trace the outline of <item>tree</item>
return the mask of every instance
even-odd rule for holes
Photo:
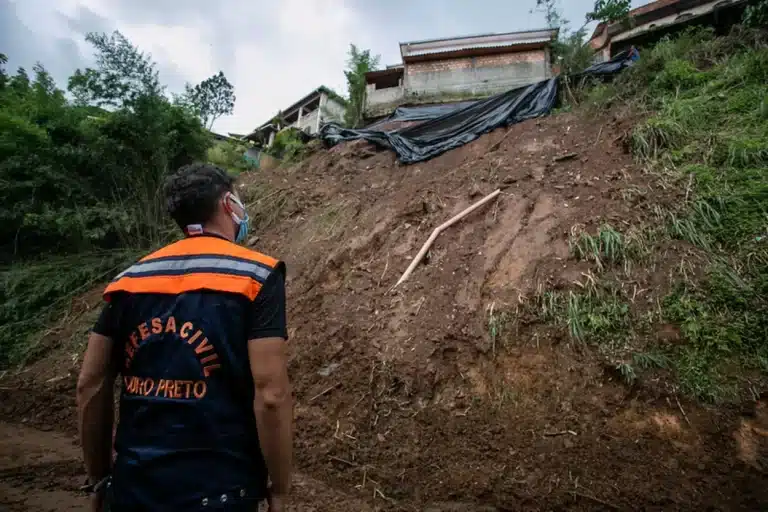
[[[156,65],[147,54],[143,53],[118,31],[114,31],[111,35],[95,33],[88,33],[85,39],[95,47],[96,68],[77,69],[74,75],[69,78],[68,87],[78,104],[117,108],[130,105],[142,96],[161,95],[164,89],[160,84]]]
[[[366,92],[366,85],[365,74],[378,68],[380,56],[372,56],[370,50],[359,50],[356,45],[350,43],[350,47],[348,55],[347,68],[344,73],[347,81],[348,97],[349,95],[345,116],[345,123],[348,127],[355,128],[359,126],[363,120]]]
[[[219,73],[210,77],[192,88],[188,83],[185,88],[185,93],[183,94],[194,107],[198,116],[206,127],[210,129],[213,125],[215,121],[223,115],[228,115],[232,114],[236,98],[234,94],[234,89],[221,70]]]
[[[166,173],[192,161],[204,159],[211,139],[193,112],[170,103],[158,81],[154,63],[120,35],[88,35],[96,50],[96,65],[71,77],[69,83],[81,98],[71,102],[41,64],[36,64],[29,73],[21,67],[14,76],[2,72],[4,85],[0,89],[0,203],[15,206],[0,210],[0,261],[48,252],[66,253],[91,248],[114,248],[129,245],[147,247],[157,242],[163,233],[165,220],[162,202],[157,192]],[[142,75],[147,83],[137,82]]]
[[[759,27],[765,27],[768,23],[768,0],[761,0],[746,7],[743,17],[743,22],[746,26],[758,28]]]
[[[8,60],[6,55],[0,52],[0,90],[4,87],[7,81],[7,75],[5,71],[5,67],[4,67]]]
[[[562,73],[567,74],[581,71],[591,63],[593,53],[590,47],[585,43],[586,35],[586,24],[576,31],[570,31],[569,27],[570,23],[563,15],[558,0],[536,0],[536,8],[544,13],[547,26],[552,29],[559,29],[558,38],[552,45],[553,58],[559,62]]]
[[[558,0],[536,0],[537,9],[544,12],[546,24],[548,28],[553,29],[567,30],[569,23],[569,21],[563,17],[562,12],[558,6]]]
[[[596,21],[608,23],[622,22],[628,19],[631,6],[631,0],[596,0],[593,11],[587,13],[586,18],[587,22]]]

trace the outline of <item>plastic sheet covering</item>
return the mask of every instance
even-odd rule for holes
[[[477,100],[459,102],[429,105],[415,106],[403,106],[396,108],[392,115],[388,119],[392,121],[414,121],[434,119],[468,107],[478,102]]]
[[[639,52],[633,47],[618,54],[609,61],[595,64],[586,69],[582,72],[571,77],[576,79],[590,77],[611,76],[616,74],[633,65],[639,58]]]
[[[558,96],[559,78],[553,78],[527,86],[514,89],[487,99],[473,102],[461,102],[467,104],[458,107],[454,104],[419,107],[402,107],[388,121],[430,119],[426,122],[397,131],[383,131],[372,129],[348,129],[334,123],[323,125],[318,136],[327,144],[331,145],[344,141],[363,139],[380,146],[395,151],[402,163],[414,163],[430,159],[438,155],[466,144],[499,127],[507,126],[549,114],[554,107]],[[637,51],[632,49],[607,62],[593,66],[576,76],[606,76],[618,73],[637,59]],[[394,120],[395,115],[402,116]]]
[[[496,128],[513,124],[549,113],[553,107],[557,97],[558,86],[557,79],[550,79],[529,86],[516,89],[481,101],[475,102],[466,107],[399,132],[385,132],[373,130],[357,130],[347,129],[333,123],[324,125],[319,135],[326,143],[335,144],[339,142],[363,138],[377,145],[394,150],[402,163],[414,163],[432,158],[444,152],[461,146]]]

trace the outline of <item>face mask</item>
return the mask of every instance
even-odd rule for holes
[[[242,203],[237,197],[232,194],[229,194],[227,199],[230,200],[242,209],[244,213],[244,218],[240,219],[234,212],[230,212],[230,214],[237,227],[237,230],[235,238],[235,243],[242,243],[245,241],[248,234],[250,220],[244,205]]]

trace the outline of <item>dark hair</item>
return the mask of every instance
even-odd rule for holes
[[[217,203],[223,194],[232,191],[234,180],[223,168],[207,163],[194,163],[182,167],[175,173],[167,177],[163,189],[168,213],[182,229],[191,224],[204,224],[212,218],[216,210]]]

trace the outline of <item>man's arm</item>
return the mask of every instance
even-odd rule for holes
[[[293,405],[287,367],[287,333],[284,267],[279,267],[269,276],[252,305],[252,313],[248,335],[248,352],[255,393],[253,406],[261,448],[272,483],[271,509],[281,510],[279,501],[290,490],[292,462],[292,435]]]
[[[264,457],[272,484],[272,494],[277,495],[285,495],[290,491],[292,464],[293,420],[293,408],[290,383],[288,378],[286,340],[280,337],[252,339],[248,343],[248,349],[251,372],[253,376],[255,395],[253,406],[262,453]]]
[[[116,373],[113,367],[113,356],[114,344],[111,338],[94,332],[90,335],[77,385],[77,401],[79,433],[87,472],[90,482],[95,483],[107,476],[111,467],[112,441],[112,431],[114,418],[113,405],[113,392]]]

